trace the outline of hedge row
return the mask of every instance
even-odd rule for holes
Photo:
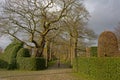
[[[24,57],[20,57],[16,58],[13,58],[13,60],[10,60],[13,62],[9,63],[5,61],[0,59],[0,68],[5,69],[11,69],[9,70],[14,69],[27,70],[42,70],[46,68],[45,63],[45,59],[43,58],[38,58]]]
[[[29,70],[40,70],[45,69],[45,65],[46,61],[45,63],[46,60],[43,58],[33,58],[29,57],[32,55],[29,54],[29,50],[25,48],[23,48],[23,43],[20,42],[16,40],[15,39],[12,43],[7,46],[3,54],[0,55],[0,68],[11,69],[9,70],[14,69]]]
[[[0,59],[0,68],[7,68],[8,64],[7,62]]]
[[[95,57],[97,57],[97,47],[95,45],[94,47],[90,47],[90,56]]]
[[[120,80],[120,58],[79,58],[77,59],[76,59],[74,63],[75,63],[73,66],[73,68],[78,70],[78,73],[89,77],[94,79],[95,80]],[[79,65],[76,65],[76,61],[78,64]]]
[[[43,58],[29,58],[25,57],[27,58],[23,57],[18,57],[17,60],[17,68],[21,70],[41,70],[46,68],[45,65],[45,59]]]
[[[17,52],[22,48],[21,44],[16,45],[12,46],[14,47],[8,48],[9,46],[7,47],[8,49],[3,53],[5,54],[2,54],[2,60],[8,63],[8,65],[7,69],[15,69],[17,67],[15,66],[16,64],[15,65],[16,61]],[[3,65],[3,67],[4,67],[4,66]]]
[[[26,48],[21,48],[17,53],[17,57],[30,57],[31,56],[29,50]]]

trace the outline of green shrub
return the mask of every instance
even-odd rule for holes
[[[15,40],[7,46],[4,51],[4,53],[8,53],[10,49],[17,45],[21,46],[22,47],[23,47],[23,43],[20,42]]]
[[[4,61],[8,63],[7,68],[8,69],[15,69],[16,67],[16,59],[15,59],[17,55],[17,52],[23,47],[23,43],[17,42],[13,43],[15,42],[13,42],[7,46],[3,54],[2,54],[0,59],[2,59]],[[4,66],[3,65],[3,67],[4,67]]]
[[[8,70],[12,70],[17,68],[16,59],[17,58],[12,58],[10,63],[8,64],[7,68]]]
[[[17,56],[18,57],[30,57],[30,55],[29,50],[25,48],[22,48],[18,51]]]
[[[93,46],[95,47],[91,47],[90,50],[90,56],[95,57],[97,57],[97,47]]]
[[[8,60],[9,66],[8,64],[8,69],[15,69],[16,67],[16,59],[17,53],[21,48],[21,46],[19,45],[17,45],[10,49],[11,52],[7,55],[9,56],[8,58],[9,62]]]
[[[11,47],[11,52],[8,54],[11,54],[11,58],[16,58],[17,54],[17,53],[22,47],[19,45],[14,46],[12,49]]]
[[[4,56],[5,60],[10,61],[8,58],[12,59],[10,58],[16,58],[17,54],[17,53],[23,46],[23,44],[21,43],[15,44],[17,43],[12,43],[8,45],[5,50],[2,56]]]
[[[120,58],[97,58],[93,57],[95,58],[79,58],[77,62],[78,62],[78,73],[87,76],[85,75],[89,76],[89,77],[94,79],[95,80],[120,80]],[[77,69],[77,67],[75,63],[73,66],[74,69]],[[73,62],[76,63],[76,62],[77,61]]]
[[[45,65],[45,59],[43,58],[28,58],[22,57],[18,57],[17,60],[17,65],[18,69],[23,70],[41,70],[46,68]]]
[[[7,62],[0,59],[0,68],[7,68],[8,64]]]

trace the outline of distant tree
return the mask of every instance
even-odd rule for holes
[[[81,43],[84,43],[85,42],[85,39],[89,39],[88,40],[92,39],[96,37],[96,35],[93,30],[87,27],[86,28],[87,21],[88,23],[89,14],[88,12],[82,4],[81,5],[77,5],[77,7],[73,7],[73,9],[72,7],[73,11],[70,11],[68,16],[63,20],[65,21],[63,21],[65,26],[67,26],[66,29],[67,30],[66,33],[68,33],[70,42],[70,50],[71,60],[73,60],[73,58],[77,57],[78,49],[79,49],[78,45],[82,45],[77,43],[80,43],[82,41],[84,41],[84,42]],[[76,8],[79,7],[81,8]]]

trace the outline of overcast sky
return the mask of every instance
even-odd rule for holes
[[[119,21],[120,23],[120,8],[119,10],[120,6],[120,0],[85,0],[85,5],[88,10],[89,11],[91,16],[89,20],[88,26],[94,30],[97,34],[99,34],[105,30],[113,30],[115,26],[116,27],[118,23]],[[0,46],[5,47],[7,43],[8,44],[10,42],[6,36],[4,36],[0,38]],[[3,0],[0,0],[1,1]]]
[[[119,21],[120,23],[120,8],[119,10],[120,6],[120,0],[85,0],[85,4],[87,8],[90,13],[91,17],[90,18],[90,22],[89,20],[88,26],[94,29],[95,32],[99,34],[105,30],[113,30],[115,26],[116,27],[118,23]]]

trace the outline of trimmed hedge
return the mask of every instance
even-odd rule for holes
[[[11,58],[9,63],[8,64],[7,70],[8,68],[8,70],[12,70],[17,68],[16,63],[16,58]]]
[[[117,38],[114,32],[110,31],[105,31],[101,33],[98,40],[98,57],[116,57],[120,55],[119,53],[118,42]]]
[[[97,57],[97,47],[93,46],[95,47],[90,47],[90,56],[95,57]]]
[[[13,42],[7,46],[4,52],[1,56],[0,58],[2,61],[7,63],[8,65],[7,64],[7,69],[15,69],[16,67],[16,60],[17,52],[23,47],[23,43],[22,43],[15,41],[15,43]],[[6,68],[6,64],[5,66],[3,65],[1,65],[1,62],[0,65],[5,68]]]
[[[17,68],[21,70],[42,70],[46,68],[45,65],[45,59],[43,58],[28,58],[22,57],[18,57],[17,60]]]
[[[79,58],[77,59],[78,65],[77,64],[76,66],[76,61],[74,62],[75,64],[73,65],[73,69],[75,70],[77,69],[79,74],[81,74],[89,77],[95,80],[120,80],[120,58],[107,58],[109,57],[103,58],[97,58],[93,57],[95,58]],[[77,67],[78,66],[78,69]]]
[[[23,43],[16,40],[15,40],[7,46],[4,51],[4,53],[6,53],[10,51],[10,49],[17,45],[21,46],[22,47],[23,47]]]
[[[8,64],[8,63],[0,59],[0,68],[7,68]]]
[[[18,57],[30,57],[31,56],[28,49],[26,48],[22,48],[18,51],[17,56]]]
[[[14,46],[8,50],[10,52],[4,53],[4,60],[8,62],[9,66],[8,64],[8,69],[15,69],[16,67],[16,60],[17,52],[22,48],[21,45],[16,45]]]

